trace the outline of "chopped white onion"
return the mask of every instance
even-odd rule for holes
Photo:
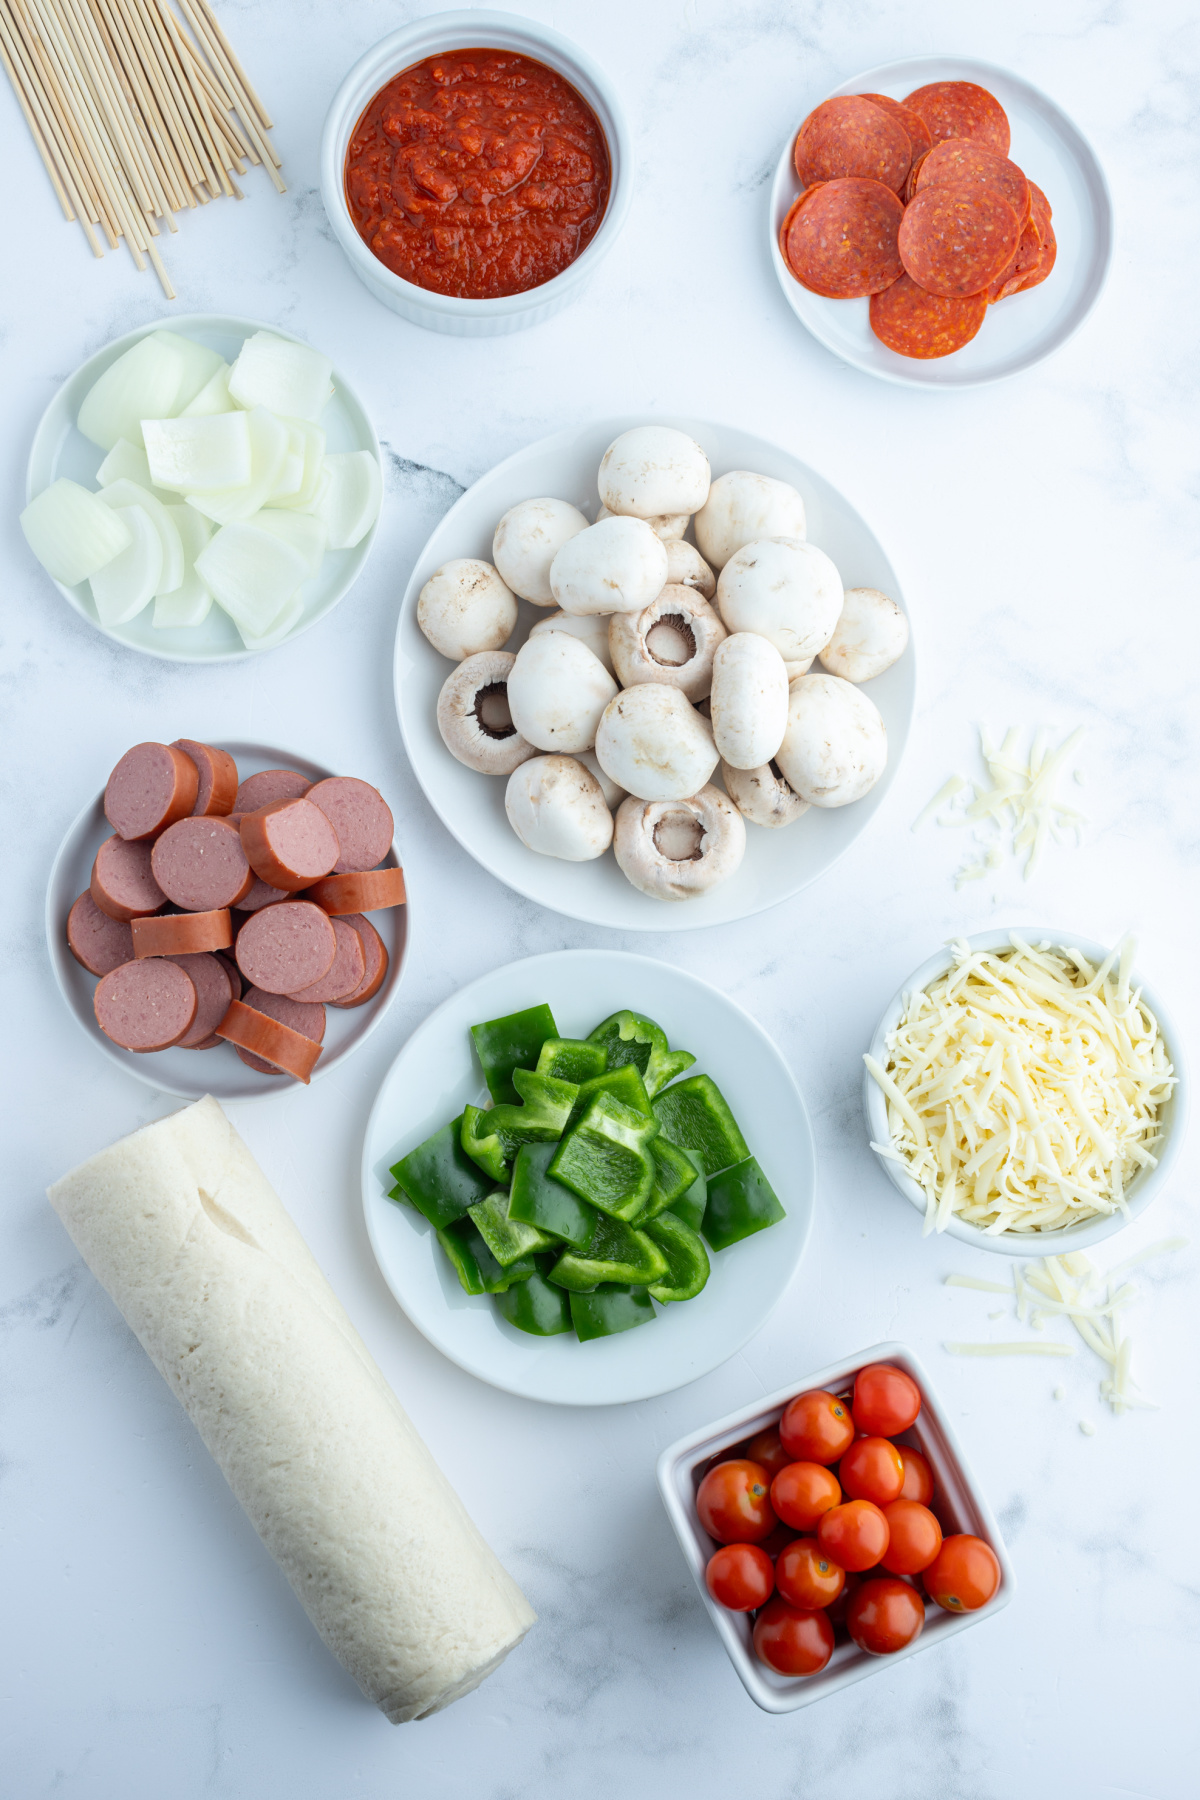
[[[304,603],[301,595],[298,591],[284,606],[267,632],[260,636],[256,636],[239,626],[239,632],[247,649],[254,650],[268,649],[279,643],[293,631],[304,612]]]
[[[55,580],[71,587],[99,571],[130,545],[130,533],[123,521],[95,495],[76,483],[62,477],[28,503],[20,515],[21,527],[33,553]]]
[[[315,350],[261,330],[245,341],[228,378],[230,396],[245,409],[263,406],[284,417],[316,421],[331,395],[331,361]]]
[[[107,627],[124,624],[140,613],[151,600],[160,581],[163,557],[161,536],[146,511],[139,504],[117,509],[113,516],[126,526],[130,540],[126,548],[91,577],[92,594],[101,623]]]
[[[176,350],[183,361],[178,388],[173,402],[171,416],[177,415],[200,393],[225,364],[224,359],[219,353],[191,339],[167,330],[158,330],[151,335],[160,343]]]
[[[179,533],[183,547],[185,567],[183,579],[179,587],[169,594],[155,597],[153,624],[156,629],[197,626],[202,623],[212,608],[212,595],[194,566],[195,561],[210,540],[212,527],[204,517],[185,504],[170,505],[167,510]]]
[[[212,416],[143,421],[142,430],[150,472],[154,485],[182,494],[247,487],[252,478],[249,414],[236,411]]]
[[[252,523],[234,522],[221,527],[196,561],[196,569],[217,602],[234,620],[241,632],[263,637],[277,621],[284,607],[293,599],[306,578],[307,566],[298,551],[274,534]]]
[[[288,431],[284,423],[264,407],[256,407],[250,414],[234,415],[245,419],[249,435],[251,474],[247,483],[187,494],[188,503],[220,525],[247,520],[264,505],[278,478],[288,446]]]
[[[356,451],[325,456],[325,470],[329,477],[329,487],[313,509],[328,527],[330,549],[350,548],[358,544],[378,518],[382,494],[382,480],[379,463],[369,451]]]
[[[172,417],[185,371],[185,359],[173,342],[162,342],[156,333],[140,340],[106,369],[84,398],[77,420],[79,432],[108,452],[122,437],[135,444],[141,441],[141,420]]]
[[[279,485],[269,501],[272,506],[298,510],[310,510],[318,496],[324,472],[326,445],[325,433],[320,427],[305,420],[287,420],[290,439],[292,432],[298,432],[303,440],[304,467],[300,485],[294,493],[284,494]]]
[[[306,579],[318,575],[328,544],[328,533],[324,522],[312,515],[291,511],[264,508],[254,516],[253,522],[256,526],[269,531],[296,550],[306,563]]]
[[[140,445],[121,438],[104,459],[97,473],[98,486],[104,488],[121,479],[131,480],[154,493],[165,504],[173,500],[174,496],[156,490],[152,481],[146,452]]]
[[[237,406],[228,393],[228,379],[231,366],[223,361],[220,366],[205,385],[181,411],[179,416],[184,417],[210,416],[235,411]]]
[[[102,503],[111,508],[139,507],[145,511],[162,542],[162,564],[155,593],[167,594],[175,590],[184,578],[184,555],[180,534],[166,507],[147,489],[126,478],[112,483],[100,492],[99,497]]]

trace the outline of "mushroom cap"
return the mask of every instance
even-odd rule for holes
[[[579,638],[603,664],[610,674],[614,674],[609,643],[609,616],[593,614],[572,615],[556,611],[537,619],[530,631],[530,637],[553,631],[561,631]]]
[[[664,513],[653,515],[645,520],[664,543],[669,545],[682,539],[690,520],[690,513]],[[596,522],[619,515],[615,513],[606,506],[601,505],[596,517]]]
[[[536,747],[525,739],[511,722],[506,693],[507,680],[517,658],[505,651],[489,651],[470,656],[449,675],[440,692],[437,708],[437,723],[444,743],[457,760],[480,773],[507,776],[523,762],[537,754]],[[488,711],[494,711],[495,719],[487,720]]]
[[[519,766],[509,778],[505,796],[505,810],[510,823],[520,840],[533,852],[575,862],[591,860],[605,853],[613,839],[613,819],[600,787],[592,773],[573,757],[556,754],[535,757]]]
[[[667,583],[674,585],[685,585],[693,588],[711,602],[716,592],[716,576],[695,547],[681,538],[666,541],[668,561]]]
[[[646,801],[631,796],[622,803],[616,815],[613,844],[617,863],[631,884],[650,897],[666,900],[687,900],[708,891],[730,877],[740,865],[745,851],[745,826],[739,812],[719,789],[707,784],[695,795],[669,801]]]
[[[784,662],[777,649],[765,638],[748,631],[727,636],[717,649],[713,662],[710,709],[714,741],[724,763],[747,771],[768,764],[779,750],[788,721],[789,686]]]
[[[417,604],[417,619],[420,629],[436,650],[456,662],[483,651],[498,650],[507,642],[517,624],[518,608],[515,596],[492,564],[476,558],[457,558],[442,565],[421,588]]]
[[[832,637],[820,652],[819,662],[832,674],[855,683],[868,681],[883,673],[903,654],[909,640],[909,626],[906,616],[896,603],[880,591],[872,588],[855,588],[845,590],[842,610]]]
[[[704,505],[710,490],[711,472],[708,458],[701,446],[686,433],[665,425],[644,425],[621,433],[604,453],[597,476],[600,499],[611,513],[648,519],[659,514],[693,514]]]
[[[514,725],[525,739],[542,751],[572,753],[592,748],[601,714],[617,692],[616,682],[593,652],[576,635],[555,631],[532,635],[517,653],[508,678],[508,701]]]
[[[609,642],[615,674],[625,688],[649,681],[677,687],[692,701],[704,699],[711,687],[714,654],[726,637],[726,630],[714,609],[691,588],[667,584],[653,602],[638,614],[614,614],[609,621]]]
[[[784,661],[789,684],[803,675],[807,674],[815,658],[810,657],[800,661]]]
[[[780,828],[791,824],[809,810],[809,803],[798,796],[772,762],[756,769],[744,770],[722,763],[722,775],[728,794],[743,817],[755,824],[769,828]]]
[[[804,502],[797,490],[786,482],[747,471],[730,471],[713,481],[706,504],[696,513],[695,524],[696,539],[703,557],[718,571],[743,545],[774,537],[806,538],[806,516]]]
[[[595,752],[605,773],[631,795],[646,800],[675,800],[696,794],[708,781],[718,760],[709,724],[697,714],[678,687],[643,682],[616,695],[605,709],[596,734]]]
[[[780,537],[744,544],[726,563],[718,580],[717,605],[730,632],[754,632],[771,640],[786,662],[800,662],[817,654],[832,637],[843,602],[842,581],[832,560],[815,545],[794,537]]]
[[[637,517],[609,517],[570,538],[558,551],[550,568],[550,584],[554,598],[565,612],[575,615],[639,611],[654,599],[666,582],[667,551],[648,523]]]
[[[549,578],[550,566],[559,549],[571,538],[588,527],[588,520],[581,511],[566,501],[554,498],[537,498],[520,502],[505,513],[496,528],[493,543],[493,556],[497,568],[513,592],[537,605],[548,606],[555,604]]]
[[[576,759],[591,773],[598,783],[607,806],[613,813],[627,791],[610,778],[600,765],[594,749],[576,753]]]
[[[841,678],[821,673],[802,677],[791,685],[787,729],[775,760],[792,789],[803,799],[820,808],[836,808],[861,799],[879,779],[887,762],[887,730],[876,706],[859,688]]]

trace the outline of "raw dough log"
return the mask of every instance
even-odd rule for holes
[[[273,1189],[211,1096],[125,1138],[72,1171],[49,1190],[50,1201],[82,1253],[191,1417],[266,1546],[280,1565],[323,1639],[367,1694],[395,1724],[430,1714],[472,1690],[524,1636],[536,1617],[476,1529],[372,1360]]]

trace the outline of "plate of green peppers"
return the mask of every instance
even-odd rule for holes
[[[498,1388],[551,1403],[594,1405],[645,1399],[695,1380],[737,1352],[770,1315],[798,1269],[812,1221],[816,1155],[805,1105],[785,1061],[755,1020],[718,989],[681,969],[623,951],[571,950],[534,957],[494,970],[454,994],[413,1033],[383,1082],[368,1123],[361,1169],[365,1220],[380,1270],[407,1317],[447,1358]]]

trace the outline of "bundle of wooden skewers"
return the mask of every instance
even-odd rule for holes
[[[97,258],[123,238],[139,270],[152,265],[168,298],[176,295],[154,240],[179,228],[175,214],[225,195],[243,198],[237,179],[250,164],[262,163],[279,193],[285,192],[280,160],[267,135],[273,124],[207,0],[177,0],[181,17],[163,0],[0,0],[0,54],[67,221],[78,220]]]

